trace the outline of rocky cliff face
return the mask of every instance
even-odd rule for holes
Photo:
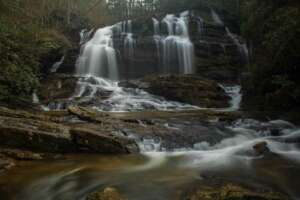
[[[112,40],[111,45],[115,50],[117,59],[119,78],[126,79],[139,78],[149,74],[195,74],[195,73],[222,81],[226,78],[230,80],[236,78],[236,74],[247,61],[246,48],[241,38],[231,32],[222,21],[220,16],[214,11],[209,9],[205,11],[190,11],[177,14],[172,14],[157,16],[150,18],[134,19],[120,22],[110,27]],[[70,72],[74,71],[69,63],[74,63],[67,59],[58,72]],[[83,39],[89,38],[97,32],[83,36]],[[82,54],[86,45],[83,45]]]
[[[216,79],[222,80],[226,78],[234,79],[235,73],[241,70],[241,66],[247,62],[246,54],[242,48],[243,40],[236,35],[232,34],[228,28],[222,23],[214,21],[210,13],[201,16],[201,12],[189,12],[185,18],[188,29],[189,38],[193,45],[194,51],[192,52],[193,62],[193,69],[191,72],[196,73]],[[117,49],[119,62],[121,66],[120,69],[121,77],[128,78],[135,78],[143,76],[150,73],[165,73],[162,69],[165,68],[166,63],[164,56],[170,56],[173,52],[167,48],[174,48],[175,51],[180,51],[178,42],[176,45],[168,44],[168,38],[174,36],[184,37],[180,34],[176,34],[176,29],[174,34],[168,33],[168,23],[166,20],[168,17],[162,16],[151,19],[122,22],[123,29],[122,33],[114,32],[114,47]],[[174,68],[180,63],[180,54],[176,54],[170,59],[172,63],[168,63],[168,68]],[[126,45],[129,33],[132,40],[132,50]],[[176,14],[174,18],[178,17],[179,19],[175,19],[176,23],[170,25],[178,29],[176,24],[180,20],[180,14]],[[179,73],[175,69],[171,69],[167,73]]]

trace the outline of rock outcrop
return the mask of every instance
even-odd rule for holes
[[[63,116],[58,120],[59,117],[46,116],[46,114],[42,114],[34,116],[34,114],[24,111],[20,112],[2,108],[6,112],[0,113],[0,147],[13,148],[28,150],[39,152],[54,153],[68,153],[81,152],[104,153],[130,153],[134,150],[135,152],[139,151],[134,141],[129,139],[110,135],[111,132],[107,132],[104,128],[101,133],[92,129],[84,128],[80,128],[80,126],[75,123],[68,123],[64,122],[65,116]],[[55,122],[56,120],[61,121],[59,124]],[[69,117],[68,122],[73,120]]]
[[[137,88],[142,89],[152,94],[157,95],[164,97],[169,100],[171,100],[188,103],[194,105],[201,107],[210,108],[223,108],[228,106],[228,102],[229,98],[225,93],[225,91],[215,82],[210,80],[195,76],[181,75],[171,75],[169,76],[148,76],[142,79],[138,80],[129,81],[121,82],[120,86],[132,88]]]

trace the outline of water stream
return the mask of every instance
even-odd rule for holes
[[[262,122],[251,119],[242,119],[226,124],[216,121],[207,122],[200,125],[192,120],[187,122],[179,117],[177,126],[170,123],[173,118],[163,125],[175,132],[180,129],[183,133],[189,127],[195,128],[195,134],[202,136],[202,139],[189,146],[174,148],[168,151],[162,147],[162,138],[142,138],[134,136],[141,152],[135,155],[115,155],[111,156],[97,155],[69,155],[66,160],[57,161],[25,162],[20,162],[18,167],[0,175],[0,199],[53,200],[84,200],[89,192],[110,186],[116,188],[130,200],[168,200],[179,199],[178,195],[192,186],[208,184],[217,180],[225,182],[233,182],[274,188],[279,191],[289,194],[294,199],[300,199],[299,183],[300,173],[300,153],[299,149],[300,129],[289,122],[281,120]],[[153,110],[165,111],[188,110],[195,110],[204,109],[191,105],[167,100],[161,97],[150,94],[140,89],[126,88],[118,86],[119,72],[116,50],[113,43],[114,29],[125,36],[124,47],[129,57],[134,55],[134,48],[135,44],[131,20],[110,26],[98,29],[90,40],[87,39],[93,32],[82,31],[82,47],[77,66],[78,83],[74,95],[69,99],[70,103],[75,100],[101,111],[122,112]],[[189,12],[184,12],[179,16],[167,15],[161,22],[153,18],[154,36],[158,51],[161,56],[163,67],[162,71],[166,73],[173,72],[185,74],[193,73],[194,48],[189,36],[188,26]],[[220,85],[231,98],[231,106],[220,110],[225,111],[235,111],[239,109],[241,97],[241,86],[226,86]],[[266,141],[269,150],[264,154],[258,154],[252,146]],[[212,17],[219,24],[223,23],[216,12],[212,10]],[[160,28],[163,24],[167,27],[168,35],[163,37]],[[209,130],[213,140],[206,138],[203,130]],[[39,103],[38,97],[34,93],[32,102]],[[199,31],[203,32],[203,26],[201,18],[199,24]],[[190,135],[186,133],[180,136],[183,141]],[[171,64],[177,62],[176,68]],[[147,126],[141,122],[139,126]]]
[[[21,163],[21,167],[12,170],[5,174],[0,175],[0,199],[52,200],[61,199],[67,200],[84,199],[89,192],[110,186],[116,188],[130,200],[165,200],[178,199],[178,193],[194,185],[205,185],[217,180],[221,181],[254,184],[264,187],[272,187],[287,193],[295,199],[300,199],[300,194],[298,188],[299,184],[296,180],[300,179],[300,156],[299,145],[293,141],[299,140],[300,134],[299,128],[287,122],[281,120],[266,122],[261,122],[249,119],[237,121],[228,126],[228,131],[235,132],[232,137],[222,139],[218,142],[213,144],[205,141],[196,144],[190,149],[180,149],[165,153],[158,148],[148,152],[146,147],[140,155],[116,156],[85,155],[70,156],[65,160],[53,162],[27,162]],[[253,145],[262,141],[267,142],[271,152],[265,156],[254,154]],[[271,132],[274,128],[278,129],[280,134],[276,136]],[[145,141],[139,145],[148,145],[149,141]]]

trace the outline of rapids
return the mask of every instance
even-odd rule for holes
[[[53,162],[27,162],[21,163],[21,167],[12,170],[5,174],[0,175],[0,187],[0,194],[1,199],[16,199],[37,200],[42,199],[49,200],[62,199],[66,200],[85,199],[86,195],[92,191],[109,186],[115,187],[130,200],[166,200],[176,199],[178,192],[184,190],[194,184],[202,185],[214,181],[233,181],[244,184],[255,184],[261,187],[271,187],[288,194],[295,199],[300,198],[297,181],[300,177],[300,156],[299,145],[293,142],[299,140],[299,128],[288,122],[280,120],[264,122],[249,119],[238,120],[227,126],[228,130],[235,132],[233,137],[224,138],[217,142],[212,144],[205,141],[196,144],[189,149],[179,149],[169,152],[162,151],[157,142],[155,148],[148,151],[146,146],[153,142],[148,140],[139,144],[143,151],[140,155],[118,156],[98,156],[94,155],[70,156],[65,160]],[[267,142],[271,153],[260,155],[254,154],[253,145],[262,141]],[[273,129],[278,129],[279,134],[274,135]]]
[[[240,119],[230,123],[224,123],[217,120],[204,123],[211,132],[210,140],[204,137],[189,147],[184,146],[167,150],[163,145],[163,138],[144,137],[136,135],[127,135],[136,140],[140,150],[140,154],[132,155],[113,155],[109,156],[99,155],[69,155],[66,160],[57,161],[25,162],[20,162],[18,167],[0,175],[0,199],[53,200],[83,200],[92,191],[109,186],[115,187],[130,200],[170,200],[177,199],[179,193],[194,185],[204,185],[209,182],[217,181],[234,182],[262,187],[269,187],[288,194],[295,199],[300,199],[299,183],[295,181],[300,179],[300,153],[299,149],[300,129],[291,123],[281,120],[262,122],[251,119]],[[124,22],[98,29],[90,39],[93,31],[81,31],[81,42],[82,48],[77,64],[78,83],[74,95],[67,100],[69,104],[78,101],[100,111],[117,112],[126,112],[154,110],[163,111],[180,111],[209,109],[216,110],[213,108],[201,108],[191,105],[167,100],[161,97],[153,95],[139,89],[127,89],[119,86],[119,69],[117,52],[113,43],[113,36],[116,31],[124,37],[124,47],[129,57],[133,57],[135,53],[135,40],[131,20]],[[153,37],[162,63],[162,73],[171,73],[190,74],[194,72],[194,47],[189,37],[188,23],[190,12],[184,12],[177,16],[171,13],[160,21],[153,18],[154,33]],[[239,110],[242,96],[240,86],[230,86],[220,85],[231,98],[231,107],[217,110],[229,112]],[[174,119],[169,119],[168,123],[163,124],[168,129],[185,131],[189,127],[195,128],[195,134],[204,135],[203,130],[192,120],[187,122],[182,119],[175,125],[170,122]],[[267,142],[267,148],[265,154],[258,154],[252,146],[262,142]],[[226,28],[228,36],[247,54],[246,46],[242,46],[235,35]],[[224,25],[221,19],[215,11],[211,10],[212,17],[217,24]],[[203,20],[199,18],[198,24],[199,34],[204,33]],[[167,26],[168,35],[163,35],[160,26]],[[59,104],[50,109],[62,109],[68,106]],[[33,101],[36,105],[40,101],[34,92]],[[60,66],[58,62],[53,68],[53,72]],[[181,135],[183,142],[189,134]],[[139,126],[148,126],[141,121]],[[178,65],[173,65],[174,60]]]

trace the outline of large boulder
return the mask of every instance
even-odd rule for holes
[[[140,80],[128,81],[121,82],[120,86],[133,88],[137,88],[142,89],[152,94],[157,95],[164,97],[169,100],[172,100],[187,103],[198,106],[202,107],[211,108],[223,108],[229,105],[228,101],[229,99],[224,90],[214,81],[208,80],[197,76],[181,75],[166,75],[164,76],[148,76]]]
[[[271,151],[270,150],[268,147],[268,143],[264,141],[265,142],[260,142],[254,145],[253,148],[255,152],[255,154],[260,155],[262,155]]]
[[[60,119],[60,117],[51,117],[55,115],[50,113],[49,116],[45,114],[37,114],[35,118],[33,113],[22,111],[15,111],[8,109],[2,109],[4,116],[0,114],[0,147],[9,148],[13,148],[38,152],[49,153],[72,153],[79,152],[102,153],[116,153],[125,154],[137,152],[138,148],[134,141],[134,140],[122,137],[117,137],[111,133],[115,130],[105,128],[94,119],[95,124],[81,123],[80,121],[76,123],[67,122]],[[10,157],[22,157],[26,158],[29,154],[26,153],[22,154],[9,152]],[[66,118],[66,116],[62,114],[62,118]],[[55,123],[56,120],[61,123]],[[94,129],[90,127],[95,127]]]

